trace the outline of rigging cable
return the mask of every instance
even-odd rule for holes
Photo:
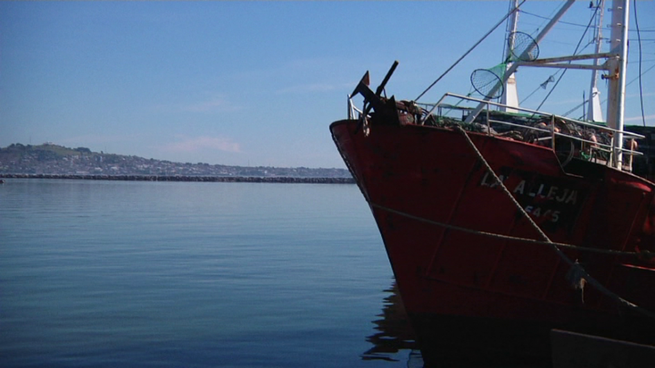
[[[507,50],[508,46],[507,42],[504,42],[503,44],[503,48],[502,52],[501,59],[504,60]],[[505,35],[505,39],[507,39],[509,35],[510,31],[509,28],[509,23],[510,22],[506,23]],[[508,5],[509,3],[507,12],[509,13],[512,9],[512,2],[510,1],[509,0]]]
[[[626,87],[629,86],[636,81],[641,81],[641,77],[655,68],[655,64],[654,64],[647,69],[641,73],[636,77],[626,84]],[[564,116],[568,116],[576,110],[581,107],[586,103],[589,102],[587,98],[582,104],[580,104],[563,114],[561,115]],[[604,98],[601,102],[601,104],[605,104],[607,102],[607,98]],[[642,118],[644,118],[644,114],[642,111]]]
[[[580,27],[589,27],[582,24],[580,24],[569,22],[564,21],[560,21],[557,23],[564,24]],[[522,11],[523,13],[539,18],[547,20],[551,19],[547,17],[546,17],[533,13],[526,11]]]
[[[638,46],[638,75],[632,80],[625,85],[628,86],[637,81],[639,82],[639,90],[641,113],[642,123],[644,127],[646,127],[645,114],[643,100],[643,86],[642,79],[643,75],[647,73],[655,67],[655,64],[644,71],[642,71],[643,60],[642,59],[643,52],[642,51],[642,43],[641,34],[642,30],[640,30],[638,22],[636,6],[636,0],[633,0],[634,11],[635,29],[637,34]],[[568,111],[562,115],[567,116],[588,101],[586,101],[581,104]],[[605,103],[608,99],[605,99],[601,102]],[[532,95],[532,93],[528,96],[524,100]]]
[[[516,11],[518,11],[519,7],[527,0],[522,0],[520,4],[512,11],[508,13],[489,31],[478,41],[452,65],[443,73],[413,101],[416,101],[422,97],[426,93],[437,83],[458,64],[462,60],[472,51],[501,24],[511,15]]]
[[[638,22],[636,4],[636,0],[633,0],[633,6],[635,26],[637,34],[638,42],[638,50],[639,48],[638,56],[639,60],[638,65],[639,74],[638,72],[639,84],[639,89],[640,101],[642,120],[643,126],[646,127],[644,107],[643,100],[643,96],[642,73],[642,48],[641,37]]]
[[[580,46],[585,36],[598,12],[598,8],[596,8],[593,15],[590,19],[589,23],[588,23],[584,33],[582,35],[572,55],[577,55]],[[568,69],[564,69],[564,70],[551,89],[539,105],[535,110],[539,110],[549,97],[562,79]],[[569,65],[571,62],[569,60]]]
[[[637,33],[638,45],[638,65],[639,91],[641,112],[642,122],[643,126],[646,127],[645,114],[644,110],[643,97],[642,72],[642,49],[641,34],[638,22],[636,4],[636,0],[633,0],[633,9],[634,14],[635,28]],[[646,156],[646,164],[649,169],[649,174],[652,174],[650,161],[650,157],[653,149],[652,144],[648,144],[648,153]]]
[[[520,101],[520,105],[523,105],[525,101],[526,101],[540,89],[545,89],[547,88],[547,84],[551,82],[554,82],[554,76],[560,71],[557,71],[551,75],[541,84],[532,91],[529,95],[525,97]]]

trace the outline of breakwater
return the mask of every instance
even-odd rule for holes
[[[0,178],[37,179],[63,179],[86,180],[131,181],[150,181],[173,182],[242,182],[265,183],[305,183],[328,184],[355,184],[354,178],[334,177],[260,177],[238,176],[168,176],[146,175],[99,175],[77,174],[1,174]]]

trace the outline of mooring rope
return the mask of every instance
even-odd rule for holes
[[[540,245],[554,245],[562,248],[566,248],[581,251],[620,256],[631,256],[635,257],[644,256],[644,252],[631,252],[606,249],[601,249],[574,245],[567,243],[542,241],[535,239],[526,238],[478,230],[462,227],[428,219],[413,215],[371,202],[370,206],[381,209],[381,210],[414,220],[441,227],[448,229],[492,238],[496,238],[504,240],[515,241]],[[649,255],[648,251],[645,255]]]
[[[457,126],[456,130],[462,134],[471,148],[476,154],[485,167],[502,189],[516,207],[529,222],[531,225],[558,256],[571,267],[573,272],[586,280],[590,284],[602,293],[619,303],[635,310],[651,318],[655,319],[655,313],[646,310],[629,301],[622,298],[605,287],[588,273],[580,264],[569,259],[559,248],[543,231],[534,221],[514,197],[497,175],[482,154],[475,145],[467,133],[461,127]]]
[[[655,313],[648,311],[629,301],[622,298],[605,287],[588,273],[581,266],[577,261],[573,261],[564,254],[560,248],[567,248],[576,250],[608,254],[613,255],[640,255],[640,253],[598,249],[573,245],[565,243],[553,242],[534,221],[520,204],[513,196],[491,167],[485,158],[472,141],[466,131],[457,125],[455,129],[463,135],[469,145],[492,176],[496,182],[517,208],[544,240],[524,238],[472,229],[449,224],[431,220],[386,207],[369,201],[369,205],[387,212],[399,215],[414,220],[458,231],[489,237],[507,240],[524,242],[534,244],[547,245],[567,264],[571,267],[570,273],[576,275],[581,279],[583,279],[608,297],[623,305],[643,314],[651,318],[655,319]]]

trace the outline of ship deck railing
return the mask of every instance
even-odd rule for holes
[[[446,117],[463,125],[466,118],[465,114],[473,111],[472,107],[459,106],[467,102],[479,104],[483,102],[487,106],[474,122],[480,124],[486,125],[486,134],[493,135],[492,123],[495,127],[499,125],[549,135],[536,137],[536,141],[542,144],[548,140],[552,149],[556,149],[556,137],[567,138],[579,143],[588,153],[587,160],[600,164],[608,166],[612,165],[612,158],[616,157],[615,152],[620,151],[622,155],[628,156],[627,162],[623,162],[623,170],[631,171],[634,156],[639,156],[644,154],[634,149],[636,139],[644,139],[643,135],[623,130],[614,129],[598,123],[587,122],[554,114],[521,107],[516,107],[452,93],[445,93],[437,103],[416,103],[425,110],[422,123],[426,122],[429,115],[433,115],[440,118]],[[556,132],[556,121],[563,121],[568,124],[572,124],[582,129],[603,133],[611,137],[609,142],[605,143],[588,139],[579,135]],[[350,95],[348,101],[348,118],[361,117],[364,112],[355,106]],[[624,142],[628,142],[628,148],[614,146],[614,138],[620,134],[624,137]],[[526,120],[526,125],[505,120],[494,119],[492,115]],[[548,121],[547,128],[532,126],[527,123],[534,123]],[[457,99],[457,103],[451,104],[444,103],[449,98]],[[448,114],[458,111],[462,116],[454,118]],[[491,108],[503,108],[512,112],[495,110]]]
[[[619,151],[624,155],[628,156],[628,161],[623,163],[623,169],[631,171],[633,157],[644,154],[634,149],[636,147],[635,140],[646,138],[642,135],[624,130],[614,129],[598,123],[587,122],[558,115],[521,107],[509,106],[504,104],[446,92],[437,103],[420,103],[419,105],[426,109],[426,116],[432,114],[438,117],[447,117],[450,112],[457,111],[463,115],[458,118],[454,118],[463,122],[465,118],[464,114],[473,112],[473,108],[460,106],[461,102],[483,103],[487,106],[475,121],[486,125],[486,134],[493,135],[492,124],[525,130],[550,135],[536,138],[538,142],[551,141],[551,149],[555,150],[556,137],[564,137],[580,143],[580,145],[589,151],[589,160],[603,165],[612,165],[611,157],[615,157],[614,152]],[[581,129],[603,133],[611,137],[610,142],[605,143],[591,140],[579,135],[556,131],[556,121],[562,121],[576,126]],[[540,127],[503,120],[495,119],[494,116],[512,117],[534,122],[541,121],[550,121],[546,129]],[[615,147],[614,140],[620,134],[629,147]],[[454,104],[446,104],[445,100],[450,97],[459,100]],[[507,111],[493,110],[493,108],[499,109],[503,108]]]

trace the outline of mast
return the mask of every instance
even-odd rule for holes
[[[510,112],[516,112],[518,111],[507,107],[518,107],[519,105],[517,87],[515,73],[513,73],[506,79],[504,92],[501,98],[501,102],[504,106],[501,107],[501,111]],[[515,10],[518,6],[518,0],[511,0],[511,11],[513,12],[513,16],[508,19],[508,24],[507,31],[509,36],[507,41],[508,43],[505,55],[504,56],[504,60],[510,60],[515,46],[515,34],[517,30],[518,18],[518,11]],[[506,71],[510,68],[511,62],[507,64]]]
[[[535,40],[535,47],[543,38],[552,28],[573,4],[576,0],[568,0],[560,9],[557,13],[538,35]],[[469,114],[465,121],[467,123],[472,122],[485,107],[487,103],[482,102]],[[520,64],[526,65],[524,63],[514,62],[507,71],[503,81],[504,84],[507,77],[515,72]],[[489,92],[487,97],[484,98],[484,101],[488,101],[491,97],[501,86],[500,82]],[[527,55],[533,50],[534,46],[532,46],[524,51],[522,56],[518,59],[524,59],[523,56]]]
[[[629,0],[613,1],[612,15],[610,53],[615,55],[607,61],[609,75],[602,77],[609,81],[608,93],[607,122],[608,126],[619,131],[614,138],[613,142],[614,152],[611,163],[614,168],[621,170],[623,160],[622,156],[624,119],[625,101],[626,72],[627,68],[627,52],[629,5]]]
[[[610,162],[611,166],[619,170],[623,169],[623,137],[625,102],[626,73],[627,69],[629,1],[625,0],[613,0],[611,30],[611,44],[609,53],[599,53],[588,55],[577,55],[566,57],[547,58],[531,61],[521,61],[533,48],[529,48],[524,51],[522,56],[509,67],[501,82],[505,83],[511,74],[515,72],[519,66],[549,67],[573,69],[604,70],[608,73],[600,77],[608,81],[607,125],[617,131],[613,139],[613,152]],[[488,101],[503,84],[499,83],[488,92],[483,102],[479,103],[477,107],[473,109],[465,119],[466,124],[472,122],[486,106]],[[537,44],[576,0],[568,0],[534,40]],[[598,58],[607,58],[606,62],[602,64],[571,64],[572,61]],[[558,63],[563,61],[570,61],[566,64]]]
[[[588,116],[585,116],[587,120],[598,122],[603,121],[602,111],[600,101],[600,92],[597,87],[598,69],[594,69],[592,73],[590,89],[590,97],[588,103]],[[596,45],[595,52],[597,54],[601,53],[602,37],[602,26],[605,2],[605,0],[601,0],[596,2],[599,13],[596,19],[596,23],[594,40]],[[594,59],[594,65],[599,65],[599,59]]]

